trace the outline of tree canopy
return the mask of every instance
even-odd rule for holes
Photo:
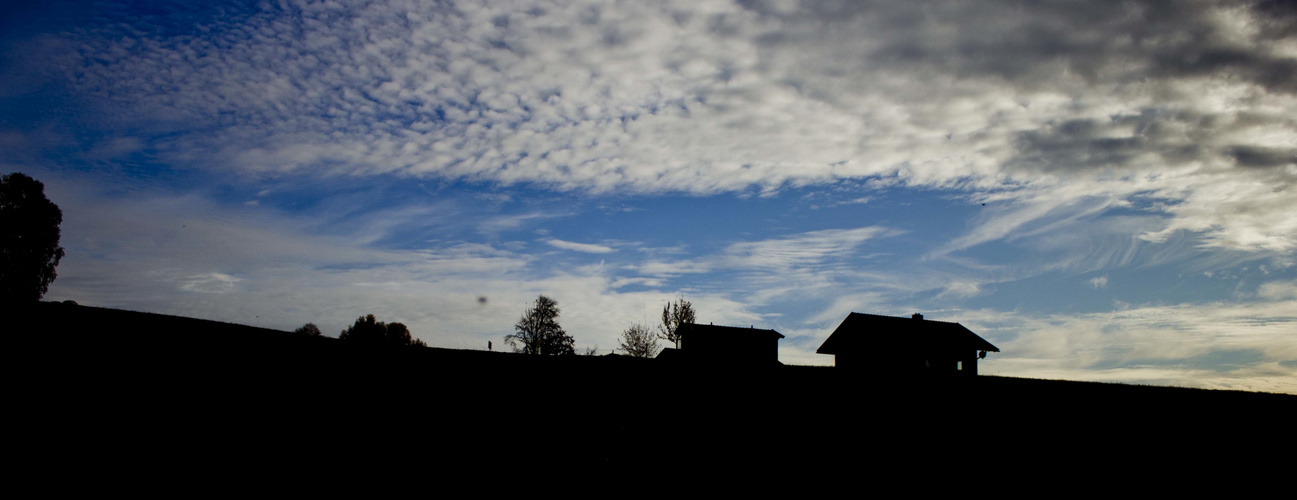
[[[675,348],[680,348],[681,341],[679,331],[679,327],[684,324],[691,324],[695,322],[695,314],[691,303],[681,297],[667,303],[662,312],[662,323],[658,326],[659,332],[659,337],[674,344]]]
[[[559,326],[557,319],[560,311],[553,299],[540,294],[531,307],[525,310],[522,316],[515,325],[515,333],[505,336],[505,340],[516,352],[539,355],[575,355],[574,339]]]
[[[38,301],[46,292],[50,284],[56,277],[55,269],[64,254],[64,249],[59,244],[62,214],[58,206],[45,197],[42,183],[20,173],[11,173],[0,178],[0,300],[7,304]]]
[[[313,323],[307,323],[292,332],[304,336],[316,336],[314,337],[322,336],[322,333],[318,326]]]
[[[427,347],[423,341],[412,337],[408,329],[404,324],[395,322],[390,324],[378,321],[373,314],[358,318],[354,324],[341,332],[339,339],[377,345],[391,345],[400,346],[409,345]]]
[[[623,350],[628,356],[643,358],[652,358],[658,353],[659,349],[657,338],[650,329],[650,328],[642,324],[636,323],[624,331],[619,341],[619,348]]]

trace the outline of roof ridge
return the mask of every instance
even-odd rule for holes
[[[854,311],[849,314],[854,314],[858,315],[892,319],[901,320],[912,320],[916,318],[901,316],[892,316],[868,313],[859,313]],[[956,322],[929,319],[923,316],[920,320],[935,323],[941,323],[958,325],[963,326]]]
[[[696,327],[711,327],[730,328],[748,330],[756,330],[775,331],[777,330],[764,328],[758,329],[753,326],[745,327],[740,326],[722,325],[709,324],[691,323],[687,323],[688,325],[692,325]]]

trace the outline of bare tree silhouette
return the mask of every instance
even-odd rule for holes
[[[665,305],[662,314],[662,323],[658,326],[659,338],[673,343],[676,349],[680,348],[681,336],[678,328],[684,324],[691,324],[695,322],[695,314],[691,303],[681,296]]]

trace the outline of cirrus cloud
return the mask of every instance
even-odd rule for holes
[[[616,252],[616,249],[603,245],[580,243],[572,242],[556,239],[548,239],[544,242],[556,248],[573,251],[587,253],[602,254]]]

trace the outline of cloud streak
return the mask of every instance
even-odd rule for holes
[[[598,254],[603,254],[616,252],[616,249],[602,245],[571,242],[556,239],[548,239],[544,242],[556,248],[578,252]]]
[[[990,363],[991,371],[1004,370],[1036,377],[1132,382],[1197,387],[1214,387],[1277,392],[1293,392],[1292,381],[1297,369],[1291,361],[1297,357],[1297,347],[1285,337],[1297,324],[1297,303],[1286,300],[1254,304],[1213,303],[1188,306],[1149,306],[1102,314],[1040,316],[992,313],[988,316],[966,313],[975,329],[987,324],[986,330],[998,332],[992,341],[1004,351],[1004,355]],[[1292,288],[1292,282],[1272,286]]]

